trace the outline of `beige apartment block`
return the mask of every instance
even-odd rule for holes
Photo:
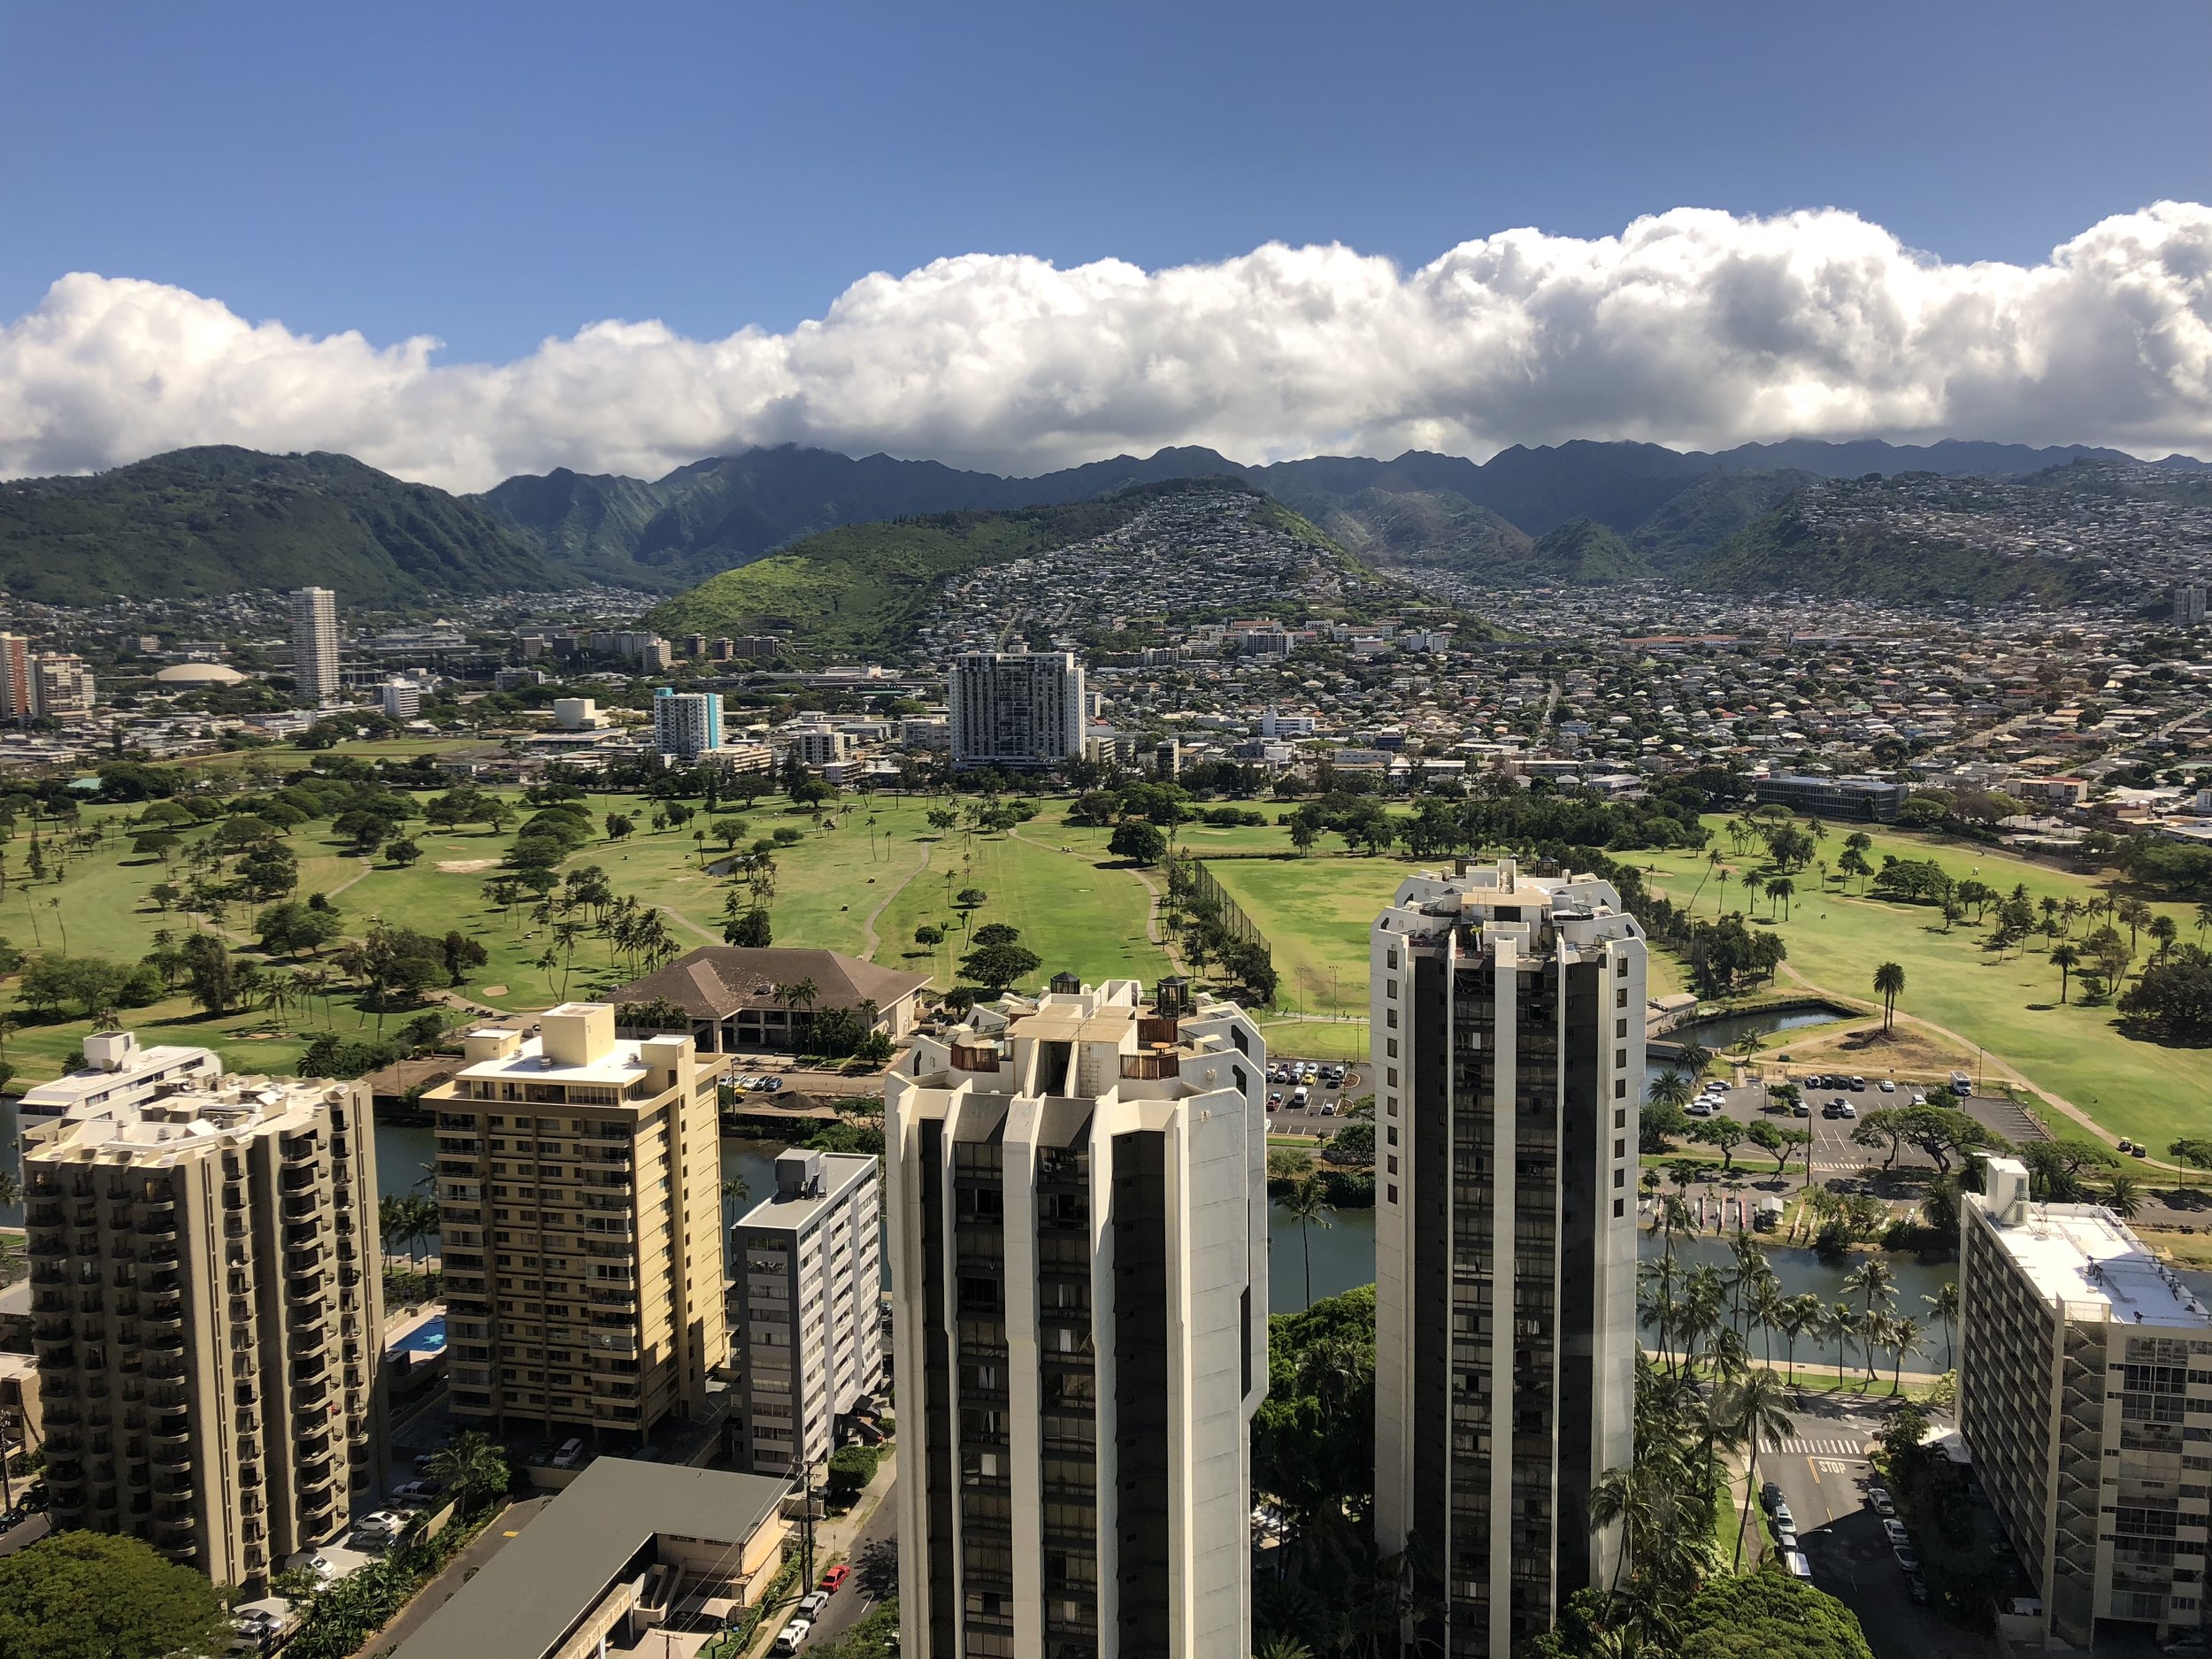
[[[688,1036],[618,1040],[611,1003],[566,1003],[544,1012],[535,1034],[494,1027],[467,1033],[464,1069],[422,1100],[435,1117],[452,1410],[499,1429],[532,1425],[642,1439],[670,1412],[687,1416],[705,1407],[707,1373],[727,1357],[717,1088],[727,1059],[697,1053]]]
[[[33,1321],[54,1525],[134,1535],[222,1584],[261,1581],[291,1553],[339,1536],[367,1508],[382,1471],[381,1300],[374,1210],[377,1187],[368,1091],[359,1084],[227,1077],[218,1085],[65,1116],[26,1130],[24,1165]]]

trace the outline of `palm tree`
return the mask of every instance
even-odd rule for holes
[[[1888,1335],[1893,1348],[1893,1394],[1901,1394],[1901,1369],[1906,1358],[1922,1352],[1924,1345],[1924,1330],[1919,1322],[1909,1317],[1901,1317],[1888,1323]]]
[[[1305,1641],[1294,1636],[1276,1635],[1267,1640],[1255,1653],[1255,1659],[1313,1659],[1313,1650]]]
[[[723,1230],[726,1240],[726,1247],[731,1256],[733,1267],[735,1251],[730,1213],[733,1206],[745,1202],[749,1197],[749,1185],[743,1177],[726,1177],[721,1183],[720,1193],[722,1202]]]
[[[1894,1005],[1905,987],[1907,976],[1901,965],[1894,962],[1886,962],[1877,966],[1872,978],[1873,988],[1884,1000],[1884,1032],[1888,1032],[1892,1026]]]
[[[2143,900],[2131,897],[2119,902],[2114,912],[2117,920],[2125,924],[2129,929],[2129,941],[2131,955],[2136,946],[2139,928],[2147,925],[2153,920],[2153,914]]]
[[[2212,928],[2212,900],[2198,903],[2194,915],[2194,926],[2200,942],[2208,928]]]
[[[426,1473],[443,1483],[454,1493],[461,1513],[465,1515],[477,1497],[495,1495],[506,1490],[511,1477],[506,1454],[488,1435],[478,1430],[463,1431],[450,1444],[433,1455]]]
[[[1770,902],[1778,902],[1781,905],[1784,919],[1787,918],[1794,891],[1794,881],[1787,876],[1777,876],[1766,883],[1766,892]]]
[[[1744,1533],[1748,1531],[1748,1517],[1756,1485],[1757,1459],[1763,1443],[1778,1442],[1794,1434],[1795,1424],[1784,1409],[1784,1386],[1775,1380],[1770,1370],[1754,1370],[1732,1385],[1724,1409],[1726,1421],[1747,1459],[1745,1495],[1736,1547],[1736,1564],[1740,1565]]]
[[[2140,1206],[2139,1184],[2134,1177],[2125,1174],[2114,1174],[2107,1187],[2103,1200],[2105,1206],[2122,1220],[2131,1219],[2139,1212]]]
[[[2173,949],[2177,934],[2177,926],[2171,916],[2162,913],[2153,916],[2147,928],[2156,945],[2154,958],[2162,962]]]
[[[1664,1105],[1678,1110],[1689,1104],[1694,1095],[1694,1086],[1688,1078],[1680,1071],[1668,1070],[1661,1072],[1650,1087],[1650,1099],[1654,1105]]]
[[[1301,1229],[1305,1287],[1305,1305],[1310,1308],[1313,1299],[1311,1289],[1310,1228],[1317,1225],[1324,1229],[1331,1227],[1333,1210],[1317,1176],[1310,1174],[1294,1186],[1280,1202],[1286,1216],[1297,1222]]]
[[[1954,1334],[1960,1310],[1960,1292],[1955,1279],[1945,1281],[1934,1295],[1923,1295],[1922,1300],[1930,1305],[1934,1317],[1943,1325],[1947,1344],[1947,1371],[1955,1368],[1954,1348]]]
[[[1680,1044],[1678,1059],[1678,1064],[1693,1080],[1701,1077],[1712,1062],[1712,1051],[1700,1044],[1693,1039]]]
[[[1799,1338],[1809,1331],[1817,1333],[1823,1324],[1825,1308],[1819,1296],[1809,1292],[1786,1299],[1776,1324],[1785,1337],[1788,1381],[1794,1387],[1794,1348]]]
[[[2070,973],[2082,959],[2073,944],[2062,941],[2049,951],[2049,962],[2060,969],[2062,975],[2061,1004],[2066,1002]]]

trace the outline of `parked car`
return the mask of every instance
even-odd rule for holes
[[[784,1655],[795,1654],[810,1632],[813,1622],[804,1618],[793,1618],[779,1633],[771,1649],[772,1654]]]
[[[1867,1087],[1863,1077],[1855,1075],[1850,1079],[1848,1087],[1855,1091],[1863,1091]]]
[[[1920,1563],[1916,1552],[1909,1546],[1899,1545],[1893,1548],[1893,1554],[1900,1568],[1909,1575],[1919,1571]]]
[[[1793,1104],[1792,1115],[1795,1118],[1809,1118],[1810,1115],[1810,1107],[1801,1100]]]
[[[1928,1103],[1925,1091],[1916,1088],[1911,1093],[1910,1104],[1916,1107],[1924,1106]]]
[[[803,1597],[796,1605],[795,1611],[796,1617],[810,1623],[819,1618],[830,1598],[830,1592],[817,1588]]]
[[[779,1078],[770,1077],[762,1079],[761,1092],[772,1094],[781,1092],[784,1087],[783,1080]]]
[[[1856,1112],[1855,1105],[1847,1102],[1840,1102],[1839,1117],[1844,1119],[1855,1119]]]
[[[1777,1528],[1787,1527],[1794,1530],[1794,1518],[1793,1514],[1786,1500],[1778,1498],[1771,1511],[1773,1522]]]
[[[851,1569],[847,1563],[838,1563],[829,1568],[820,1579],[820,1588],[825,1592],[834,1594],[850,1575]]]
[[[1784,1495],[1778,1483],[1770,1480],[1763,1484],[1760,1495],[1762,1506],[1770,1513],[1784,1501]]]
[[[2131,1156],[2138,1159],[2147,1158],[2148,1155],[2148,1148],[2144,1143],[2137,1143],[2131,1149]]]
[[[1916,1604],[1925,1604],[1929,1598],[1928,1586],[1921,1572],[1916,1571],[1907,1573],[1907,1586],[1909,1598]]]
[[[573,1467],[581,1456],[584,1442],[580,1437],[572,1437],[562,1443],[552,1457],[551,1463],[554,1467],[564,1469]]]
[[[1273,1110],[1280,1104],[1283,1099],[1283,1092],[1279,1089],[1270,1091],[1268,1097],[1268,1105],[1270,1110]]]
[[[1702,1097],[1691,1101],[1683,1108],[1686,1116],[1702,1118],[1715,1115],[1717,1110],[1710,1100]]]
[[[1325,1102],[1318,1107],[1318,1115],[1325,1117],[1337,1115],[1337,1107],[1333,1102]]]
[[[419,1479],[406,1482],[394,1489],[392,1495],[394,1501],[402,1504],[427,1506],[434,1502],[442,1491],[442,1484],[434,1480]]]
[[[1310,1093],[1307,1087],[1302,1084],[1293,1090],[1288,1102],[1292,1110],[1303,1110],[1310,1103]]]
[[[1882,1523],[1884,1532],[1892,1547],[1903,1547],[1909,1545],[1910,1541],[1907,1526],[1901,1521],[1894,1518],[1886,1518]]]
[[[1895,1094],[1896,1087],[1893,1081],[1886,1079],[1878,1083],[1878,1087],[1880,1092],[1886,1094]]]
[[[1793,1549],[1783,1553],[1783,1564],[1791,1576],[1803,1581],[1810,1581],[1812,1573],[1809,1560],[1801,1551]]]
[[[1878,1484],[1868,1486],[1866,1495],[1869,1505],[1881,1517],[1893,1517],[1896,1514],[1893,1502],[1886,1488]]]

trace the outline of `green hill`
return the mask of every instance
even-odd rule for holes
[[[275,456],[222,445],[180,450],[96,475],[27,480],[0,485],[0,588],[20,599],[81,606],[108,596],[187,597],[250,589],[325,586],[349,603],[405,603],[437,593],[462,594],[557,585],[561,579],[535,551],[474,504],[429,487],[405,483],[348,457],[331,454]]]
[[[1340,545],[1369,562],[1386,565],[1440,568],[1476,574],[1518,565],[1533,543],[1529,536],[1502,517],[1450,491],[1368,489],[1358,492],[1325,511],[1317,521]]]
[[[1852,518],[1816,511],[1827,492],[1806,492],[1761,518],[1680,573],[1685,585],[1699,590],[1747,593],[1796,591],[1891,603],[2062,602],[2081,597],[2099,585],[2093,570],[2040,554],[2007,554],[1916,531],[1883,516]]]
[[[1719,472],[1700,480],[1663,504],[1626,537],[1630,547],[1657,572],[1672,572],[1711,551],[1798,491],[1819,481],[1816,474],[1796,470]]]
[[[1556,527],[1533,543],[1524,564],[1522,580],[1558,581],[1578,585],[1605,586],[1643,580],[1653,574],[1650,568],[1614,530],[1590,518],[1576,518]]]

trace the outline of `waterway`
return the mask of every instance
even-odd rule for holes
[[[1721,1014],[1686,1024],[1667,1033],[1669,1039],[1694,1038],[1703,1047],[1715,1052],[1722,1051],[1747,1036],[1763,1037],[1804,1027],[1830,1024],[1846,1016],[1842,1010],[1823,1007],[1793,1007]]]

